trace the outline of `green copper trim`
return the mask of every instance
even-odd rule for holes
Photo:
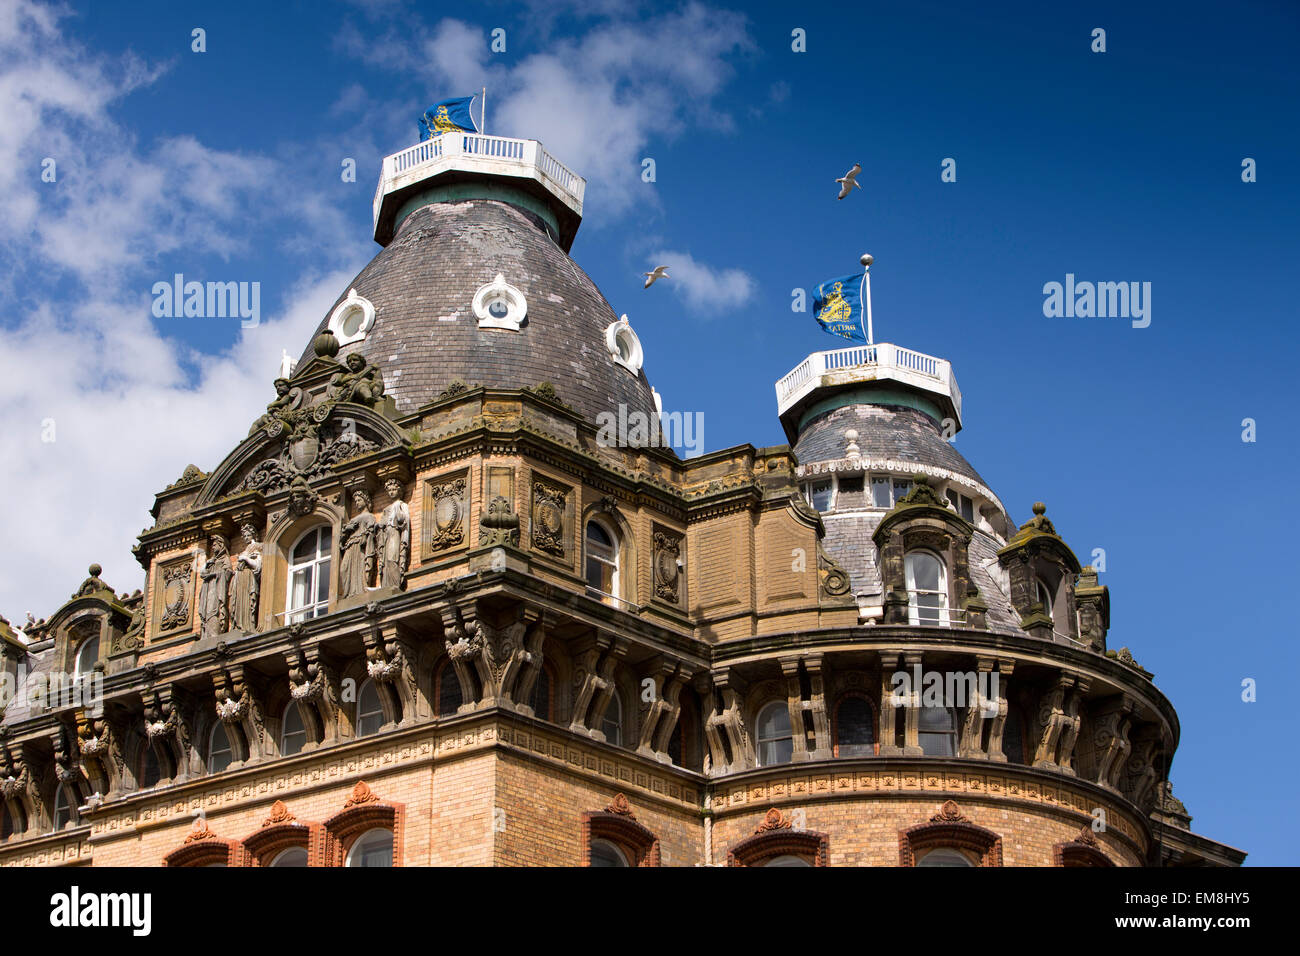
[[[929,416],[936,422],[942,422],[945,416],[939,405],[910,389],[891,387],[879,383],[871,385],[861,385],[839,391],[808,406],[801,415],[798,424],[798,431],[802,432],[812,418],[835,409],[858,404],[881,405],[891,405],[912,408]]]
[[[559,224],[554,215],[541,200],[522,190],[500,182],[472,181],[458,182],[431,186],[414,195],[403,203],[395,215],[393,230],[394,236],[406,218],[417,209],[437,203],[471,199],[484,199],[505,202],[519,207],[541,218],[550,228],[556,237],[560,234]]]

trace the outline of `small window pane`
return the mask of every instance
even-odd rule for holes
[[[393,866],[393,832],[386,829],[375,829],[366,832],[356,840],[348,854],[346,865],[350,867],[387,868]]]
[[[857,495],[863,493],[863,480],[862,476],[858,475],[840,479],[839,486],[839,493],[842,495]]]
[[[893,483],[894,502],[896,503],[906,496],[910,492],[912,485],[911,480],[903,480],[895,479]]]
[[[945,494],[948,500],[956,511],[960,506],[960,494],[951,488],[946,490]]]
[[[829,510],[832,496],[832,485],[830,481],[814,483],[810,488],[809,502],[816,511],[823,512]]]
[[[890,479],[886,477],[872,477],[871,484],[872,503],[874,507],[889,509],[892,505]]]
[[[758,758],[760,766],[770,766],[791,762],[793,754],[793,738],[788,706],[784,703],[778,702],[765,706],[758,717]]]
[[[218,722],[214,727],[210,738],[208,768],[210,772],[219,772],[224,770],[233,762],[233,753],[226,730],[223,724]]]
[[[308,867],[308,854],[306,848],[294,847],[282,851],[273,858],[269,866],[274,867]]]
[[[801,857],[793,855],[783,855],[773,858],[764,865],[767,867],[811,867],[812,863]]]
[[[917,861],[916,866],[921,867],[970,867],[974,865],[966,856],[957,850],[945,848],[937,848],[926,853]]]
[[[357,708],[357,736],[362,737],[377,734],[385,722],[378,690],[372,681],[367,680],[363,685],[358,695]]]
[[[838,709],[836,729],[837,739],[837,756],[844,757],[870,756],[874,754],[873,724],[871,708],[865,699],[858,697],[848,697],[841,702]]]
[[[301,752],[307,741],[307,735],[300,711],[296,703],[290,703],[286,709],[282,723],[281,756],[289,756]]]
[[[302,538],[294,549],[293,554],[293,560],[295,564],[299,563],[303,563],[312,559],[316,555],[317,536],[314,532],[306,535]]]
[[[615,690],[610,700],[603,716],[601,729],[609,743],[622,746],[622,703],[620,694]]]
[[[975,522],[973,503],[972,499],[962,494],[960,504],[960,512],[963,519],[971,523]]]
[[[612,844],[603,840],[594,840],[591,845],[590,854],[590,866],[595,867],[629,867],[630,864],[622,852]]]

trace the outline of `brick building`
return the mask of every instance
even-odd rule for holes
[[[385,159],[373,212],[380,251],[340,295],[298,363],[287,363],[266,413],[210,473],[191,466],[161,493],[134,550],[145,574],[142,590],[119,594],[96,567],[63,607],[21,629],[0,623],[0,663],[11,691],[0,724],[0,863],[169,866],[508,865],[1239,865],[1245,853],[1194,834],[1166,774],[1180,737],[1177,713],[1126,649],[1108,649],[1109,592],[1058,535],[1041,504],[1022,526],[947,439],[961,427],[961,396],[949,362],[883,343],[811,355],[777,384],[778,411],[790,445],[729,448],[684,461],[657,440],[658,407],[635,332],[567,254],[581,219],[584,182],[531,141],[449,133]]]

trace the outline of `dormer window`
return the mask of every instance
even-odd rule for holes
[[[640,373],[643,363],[643,351],[639,339],[631,327],[626,314],[623,314],[618,321],[610,324],[606,330],[606,345],[615,363],[624,367],[635,375]]]
[[[356,290],[351,288],[346,299],[337,306],[331,314],[328,326],[341,346],[364,339],[374,324],[376,310],[370,301],[357,295]]]
[[[483,286],[476,292],[472,304],[473,311],[478,320],[478,328],[519,331],[527,314],[527,302],[522,292],[517,288],[507,283],[502,274],[497,274],[493,281]]]
[[[99,661],[100,637],[94,636],[83,641],[77,650],[74,665],[74,676],[78,681],[91,675],[94,669],[94,665]]]

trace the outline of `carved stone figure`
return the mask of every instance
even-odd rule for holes
[[[362,489],[353,493],[354,516],[343,526],[340,537],[340,569],[339,596],[343,598],[363,593],[371,580],[376,558],[376,520],[370,511],[371,503],[370,495]]]
[[[366,363],[366,359],[358,353],[351,353],[346,360],[348,371],[339,371],[332,376],[328,390],[328,399],[333,402],[350,402],[365,405],[372,408],[380,402],[384,395],[385,386],[379,369]]]
[[[234,628],[246,632],[256,631],[262,561],[262,548],[253,525],[245,524],[240,529],[246,545],[236,560],[236,567],[229,596],[230,617]]]
[[[317,494],[302,476],[294,478],[290,486],[289,501],[289,509],[294,515],[301,516],[311,513],[315,508],[318,498]]]
[[[199,613],[201,624],[201,636],[206,637],[226,632],[229,627],[229,613],[228,594],[233,575],[225,539],[219,535],[212,537],[210,555],[200,571],[201,589],[199,603]]]
[[[292,387],[286,378],[277,378],[274,382],[278,397],[268,405],[266,412],[256,420],[249,430],[250,436],[266,426],[277,421],[284,422],[286,426],[292,427],[292,412],[302,406],[304,398],[301,389]]]
[[[409,561],[410,545],[410,518],[409,507],[403,499],[403,484],[396,479],[389,479],[385,484],[385,488],[393,502],[382,513],[379,534],[379,547],[380,561],[379,584],[383,587],[401,588]]]

